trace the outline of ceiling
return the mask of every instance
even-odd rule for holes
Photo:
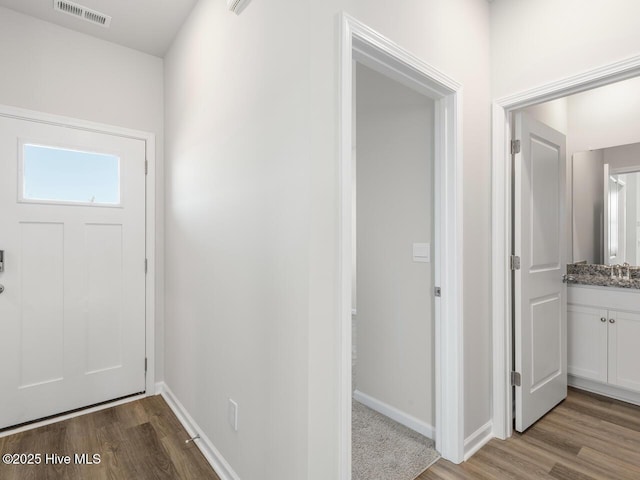
[[[197,0],[70,0],[73,2],[112,17],[110,28],[106,28],[54,10],[54,0],[0,0],[0,5],[19,12],[80,32],[160,57],[164,56],[179,28],[191,11]]]

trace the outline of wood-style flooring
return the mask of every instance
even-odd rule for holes
[[[0,454],[15,453],[42,453],[41,465],[5,465],[0,458],[0,479],[5,480],[171,480],[220,480],[194,443],[184,444],[189,436],[161,396],[154,396],[12,435],[0,439]],[[70,465],[44,465],[44,454],[70,455],[72,460]],[[100,463],[92,465],[75,465],[73,459],[75,454],[100,454]]]
[[[568,398],[530,428],[523,434],[517,434],[505,441],[493,439],[464,464],[456,465],[444,460],[440,460],[415,480],[538,480],[640,480],[640,407],[570,388]]]
[[[517,434],[505,441],[493,439],[467,462],[456,465],[441,459],[415,480],[640,480],[640,407],[570,388],[568,398],[523,434]],[[97,465],[6,465],[0,461],[0,479],[5,480],[162,480],[220,480],[194,444],[184,444],[188,435],[161,396],[154,396],[9,436],[0,439],[0,453],[35,453],[73,456],[77,453],[100,454],[101,460]]]

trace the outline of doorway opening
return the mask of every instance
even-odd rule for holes
[[[622,243],[620,236],[626,234],[617,224],[614,235],[608,235],[604,207],[606,182],[611,176],[605,174],[603,148],[611,156],[640,141],[632,122],[619,116],[622,110],[634,108],[640,122],[640,104],[634,104],[640,84],[640,56],[493,102],[493,270],[492,276],[494,321],[493,335],[494,347],[494,435],[504,439],[512,435],[514,414],[529,414],[515,408],[517,395],[526,389],[531,392],[537,389],[529,374],[525,381],[516,358],[522,354],[522,344],[533,343],[523,336],[518,309],[525,291],[517,280],[536,271],[519,257],[531,254],[531,248],[523,252],[518,245],[518,237],[537,238],[521,229],[524,215],[516,203],[522,195],[518,181],[518,169],[524,170],[521,164],[528,149],[542,137],[517,139],[518,122],[526,117],[531,122],[543,125],[566,136],[566,169],[560,172],[568,181],[562,181],[558,201],[566,203],[566,209],[554,213],[558,238],[565,237],[564,241],[546,243],[557,251],[557,258],[566,257],[550,280],[560,285],[557,292],[558,305],[570,303],[557,313],[566,317],[554,325],[560,329],[556,366],[553,371],[564,378],[565,395],[567,384],[587,388],[581,378],[586,370],[575,376],[577,364],[583,344],[575,343],[577,322],[591,315],[599,326],[608,324],[584,309],[585,301],[574,296],[577,290],[559,282],[574,279],[574,269],[587,268],[598,274],[605,254],[604,242],[607,237],[613,239],[617,250]],[[537,304],[542,310],[551,304],[545,296],[545,302],[531,303],[530,313]],[[588,356],[590,360],[603,356],[592,351]],[[617,208],[614,212],[620,220],[621,210]],[[636,93],[628,95],[629,88],[636,88]],[[604,392],[589,384],[591,391]],[[594,289],[587,304],[597,295]],[[625,304],[625,299],[617,299],[617,304]],[[552,270],[548,265],[537,270]],[[550,408],[555,401],[548,396]],[[572,309],[572,301],[581,304]]]
[[[434,101],[427,97],[355,61],[354,97],[353,204],[354,276],[352,286],[353,373],[352,466],[354,480],[374,478],[385,471],[385,477],[412,480],[439,458],[434,446],[434,345],[433,222],[433,141]]]
[[[461,179],[461,114],[461,86],[442,73],[356,20],[343,13],[342,17],[341,72],[341,121],[340,256],[340,305],[338,318],[340,335],[340,468],[342,480],[352,479],[352,336],[354,250],[353,187],[355,182],[353,125],[354,111],[354,64],[366,68],[427,98],[433,104],[433,236],[431,241],[418,241],[416,253],[432,255],[433,275],[432,291],[422,292],[433,301],[434,333],[434,433],[436,449],[446,459],[459,464],[464,458],[462,377],[462,305],[461,272],[462,260],[461,237],[461,190],[458,186]],[[408,256],[413,254],[410,242]],[[426,249],[424,243],[431,243]]]

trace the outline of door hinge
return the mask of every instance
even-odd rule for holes
[[[148,367],[148,360],[145,356],[144,365],[144,370],[146,374]]]
[[[148,162],[149,161],[145,160],[145,175],[149,174],[148,173]]]
[[[520,153],[521,149],[521,144],[520,140],[512,140],[511,143],[511,153],[512,155]]]
[[[512,371],[510,374],[510,382],[512,386],[521,386],[521,374],[518,372]]]
[[[144,266],[144,271],[146,275],[148,271],[148,261],[145,257]]]
[[[441,287],[434,287],[434,296],[437,297],[441,297]]]
[[[511,255],[510,258],[510,269],[515,271],[520,269],[521,265],[520,257],[515,255]]]

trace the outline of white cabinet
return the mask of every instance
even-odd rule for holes
[[[640,313],[635,313],[616,311],[610,311],[609,320],[608,337],[608,383],[629,389],[640,391]]]
[[[583,380],[597,382],[633,391],[640,392],[640,292],[609,288],[573,287],[568,288],[567,336],[568,340],[568,373],[575,379],[569,382],[578,386],[584,386]]]
[[[579,305],[568,304],[567,319],[568,359],[568,374],[603,382],[607,382],[608,374],[608,315],[607,310]]]

